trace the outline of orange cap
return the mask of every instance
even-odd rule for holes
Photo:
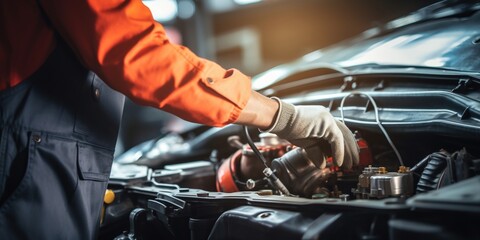
[[[107,189],[105,192],[104,198],[104,202],[105,204],[109,204],[113,202],[115,199],[115,194],[112,189]]]

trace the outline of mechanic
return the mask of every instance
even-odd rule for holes
[[[137,103],[162,109],[189,121],[215,126],[222,126],[232,123],[254,126],[275,133],[300,146],[310,145],[321,138],[331,143],[334,158],[338,165],[350,161],[358,155],[355,142],[343,134],[351,134],[345,126],[334,119],[324,107],[294,106],[276,99],[268,98],[252,90],[249,77],[234,69],[226,70],[213,62],[197,57],[186,48],[169,42],[161,25],[154,21],[148,8],[139,0],[113,1],[75,0],[65,1],[43,0],[1,1],[0,70],[1,131],[0,142],[0,238],[8,239],[94,239],[98,231],[100,210],[110,171],[125,95]]]

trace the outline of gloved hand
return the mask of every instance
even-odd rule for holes
[[[321,147],[323,140],[330,144],[332,156],[335,164],[344,168],[349,169],[353,165],[357,165],[359,161],[359,149],[354,137],[350,130],[342,123],[334,119],[334,118],[325,107],[319,106],[297,106],[284,102],[279,99],[274,97],[280,104],[276,119],[273,125],[267,132],[275,133],[281,138],[288,140],[293,144],[306,150],[309,157],[315,156],[311,149],[317,149],[316,146]],[[319,168],[324,168],[326,163],[323,158],[323,162],[317,163]]]

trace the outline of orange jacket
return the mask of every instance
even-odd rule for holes
[[[212,62],[198,57],[186,48],[169,42],[161,25],[154,21],[148,8],[139,0],[69,0],[65,1],[51,0],[9,0],[0,2],[0,90],[15,86],[35,72],[46,59],[55,46],[54,31],[58,32],[72,48],[82,63],[97,74],[110,86],[140,104],[159,108],[191,121],[216,126],[222,126],[235,121],[244,107],[251,94],[250,78],[235,69],[226,70]],[[52,25],[46,23],[37,2],[40,2]]]

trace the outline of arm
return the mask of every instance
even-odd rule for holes
[[[250,78],[235,69],[226,70],[212,62],[198,57],[186,48],[169,42],[161,25],[154,20],[148,8],[139,0],[73,0],[69,1],[49,0],[39,0],[54,28],[71,47],[84,65],[96,73],[112,88],[124,94],[137,103],[154,107],[167,111],[187,120],[214,126],[221,126],[234,122],[247,103],[251,93]]]
[[[51,0],[39,0],[54,27],[72,48],[82,62],[101,77],[111,87],[123,93],[138,103],[162,109],[187,120],[214,126],[222,126],[233,122],[269,130],[299,146],[309,147],[319,139],[326,139],[331,145],[337,164],[342,165],[344,156],[344,140],[342,132],[346,133],[349,137],[347,144],[358,160],[355,142],[348,131],[342,131],[328,111],[321,107],[313,107],[295,106],[265,97],[251,90],[250,79],[235,69],[226,70],[214,63],[196,56],[186,48],[169,42],[161,25],[154,21],[148,8],[139,0],[73,0],[69,1]]]

